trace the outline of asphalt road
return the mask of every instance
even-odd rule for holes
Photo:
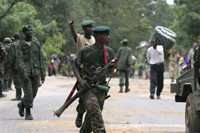
[[[185,103],[174,103],[174,94],[170,94],[170,88],[169,90],[170,83],[170,79],[165,79],[165,83],[163,92],[161,96],[161,100],[156,99],[152,100],[149,99],[149,80],[139,79],[130,79],[130,83],[131,93],[118,93],[119,89],[118,82],[118,78],[113,78],[110,83],[111,89],[109,93],[112,96],[105,102],[103,114],[105,125],[108,133],[182,133],[185,131],[185,127],[184,123],[185,119],[184,115],[185,109]],[[64,102],[72,87],[75,82],[75,78],[59,77],[47,77],[46,81],[43,85],[39,90],[38,94],[34,102],[34,106],[32,112],[34,120],[30,121],[26,121],[18,115],[18,110],[17,105],[18,101],[9,100],[15,96],[15,91],[11,91],[7,92],[8,97],[0,99],[0,133],[55,133],[59,132],[72,133],[78,133],[79,129],[75,127],[74,123],[76,116],[76,109],[77,101],[72,104],[59,118],[53,116],[53,111],[57,110]]]

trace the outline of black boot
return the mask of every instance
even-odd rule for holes
[[[21,100],[21,96],[22,92],[21,93],[21,88],[16,88],[16,98],[10,100],[12,101],[16,101]]]
[[[0,93],[0,98],[6,97],[7,95],[2,93],[1,95]]]
[[[26,111],[25,120],[33,120],[33,117],[32,117],[30,108],[26,108]]]
[[[19,102],[17,105],[19,109],[19,115],[22,117],[24,117],[24,106],[22,102]]]
[[[131,90],[127,87],[126,86],[125,93],[126,93],[130,91]]]
[[[0,89],[0,98],[5,97],[8,95],[3,94],[2,89],[1,87]]]
[[[12,86],[11,88],[12,83],[12,79],[9,79],[8,82],[8,88],[9,90],[13,90]]]
[[[120,86],[120,90],[119,93],[123,93],[123,86]]]
[[[78,112],[75,123],[76,127],[80,128],[82,125],[82,120],[83,114],[79,113]]]

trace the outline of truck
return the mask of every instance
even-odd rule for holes
[[[176,80],[176,82],[170,84],[170,89],[171,93],[175,93],[175,102],[184,102],[186,103],[185,108],[185,119],[186,133],[200,133],[200,48],[198,48],[195,50],[194,59],[194,67],[186,69]]]

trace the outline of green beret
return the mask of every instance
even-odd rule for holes
[[[91,20],[86,20],[82,22],[82,26],[92,26],[93,25],[93,21]]]
[[[99,33],[105,33],[109,34],[110,32],[110,28],[107,26],[97,26],[92,29],[92,30],[94,34]]]
[[[32,30],[32,26],[31,25],[27,25],[22,28],[22,32],[25,33],[30,27]]]

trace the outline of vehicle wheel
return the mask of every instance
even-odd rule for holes
[[[185,115],[185,121],[186,129],[186,133],[200,133],[200,112],[196,111],[194,100],[194,97],[192,93],[190,93],[187,98],[186,102]]]

